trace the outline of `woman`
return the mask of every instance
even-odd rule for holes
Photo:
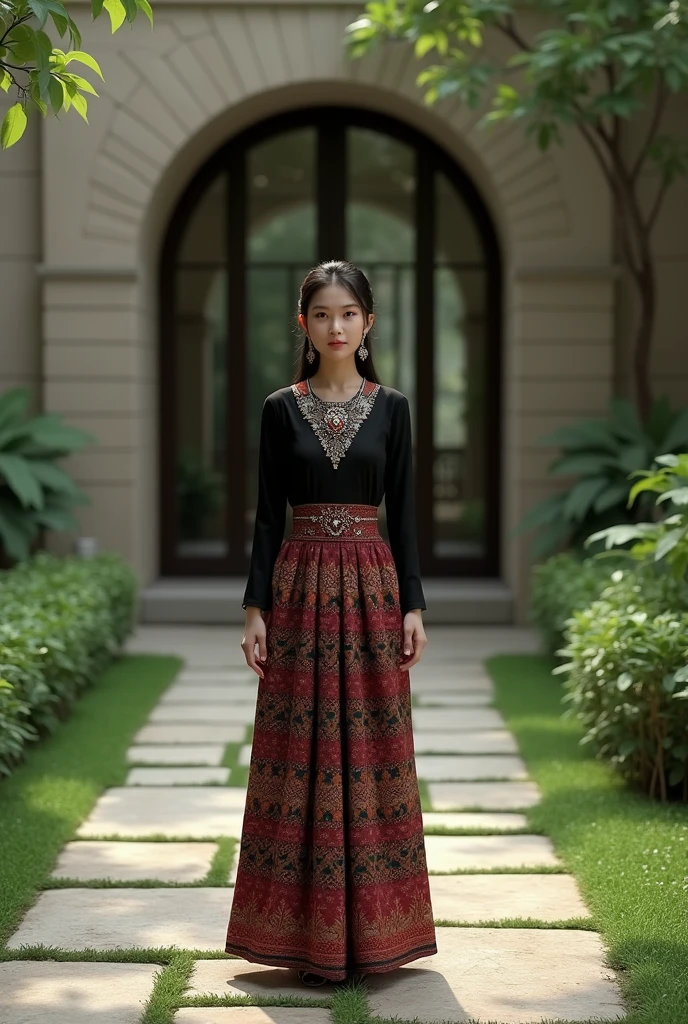
[[[313,268],[301,286],[298,321],[305,334],[301,362],[294,384],[269,395],[264,404],[261,425],[258,501],[250,572],[243,603],[247,615],[242,646],[248,664],[260,676],[245,816],[226,950],[249,961],[298,969],[302,982],[315,985],[359,974],[383,972],[436,952],[412,734],[409,669],[419,661],[426,642],[422,619],[425,602],[419,573],[413,493],[410,417],[407,398],[377,381],[368,336],[375,318],[369,282],[351,263],[335,260]],[[391,549],[377,531],[377,510],[384,493]],[[293,532],[283,541],[287,500],[293,508]]]

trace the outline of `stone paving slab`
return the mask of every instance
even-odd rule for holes
[[[206,668],[197,667],[183,669],[174,681],[174,684],[207,685],[240,685],[252,683],[257,684],[258,675],[244,666],[229,666],[225,668]]]
[[[216,843],[132,842],[76,841],[67,844],[60,854],[52,877],[85,880],[109,879],[120,881],[129,881],[153,879],[157,881],[187,883],[199,881],[205,877],[218,847]]]
[[[223,758],[225,749],[224,744],[210,745],[191,745],[175,744],[170,746],[160,745],[140,745],[130,747],[126,756],[128,763],[155,764],[175,764],[180,765],[219,766]]]
[[[474,923],[511,918],[528,918],[550,921],[591,916],[581,897],[575,881],[571,876],[560,874],[467,874],[463,875],[430,875],[430,887],[434,918],[438,920],[457,921]]]
[[[240,748],[237,763],[240,766],[249,766],[251,755],[252,747],[249,743],[249,745],[245,745]]]
[[[421,708],[415,707],[412,712],[414,730],[421,731],[433,731],[444,732],[450,730],[505,729],[506,723],[502,716],[495,708],[473,708],[469,707],[444,709]]]
[[[506,754],[519,752],[516,741],[511,731],[500,729],[478,729],[473,731],[445,732],[425,732],[417,729],[414,734],[415,754],[431,753],[460,754]]]
[[[160,704],[151,711],[148,721],[155,724],[178,723],[186,723],[191,724],[198,723],[242,725],[253,724],[255,717],[255,706],[247,703],[234,705],[229,703],[219,704],[208,704],[197,702],[193,704]]]
[[[417,777],[429,781],[475,780],[493,778],[502,778],[512,780],[525,780],[528,776],[527,769],[521,758],[513,755],[437,755],[432,754],[416,756]]]
[[[226,888],[121,888],[109,889],[75,888],[43,891],[8,943],[9,948],[16,949],[23,945],[44,944],[78,951],[90,948],[105,950],[157,947],[174,945],[180,948],[211,950],[222,950],[228,922],[233,890]]]
[[[176,743],[183,744],[210,744],[240,742],[245,738],[245,724],[189,724],[177,723],[175,724],[147,724],[134,737],[134,744],[155,744],[168,745]]]
[[[499,835],[424,836],[428,870],[444,873],[459,869],[483,870],[493,868],[560,866],[561,862],[555,854],[551,839],[545,836],[522,834]]]
[[[425,829],[440,827],[452,829],[468,828],[501,829],[518,829],[527,827],[527,817],[523,814],[494,811],[482,812],[430,812],[424,811],[422,815]]]
[[[139,1024],[143,1010],[143,1005],[151,993],[155,977],[162,968],[154,964],[53,962],[47,961],[14,961],[0,964],[0,1021],[4,1024],[106,1024]]]
[[[78,830],[79,838],[116,835],[126,838],[133,838],[160,835],[170,838],[240,836],[247,790],[237,787],[121,787],[109,789],[101,795],[91,813]]]
[[[619,986],[611,970],[605,966],[605,953],[599,936],[594,932],[550,929],[468,928],[437,928],[438,954],[414,962],[388,974],[369,975],[366,979],[372,1013],[385,1018],[399,1017],[404,1020],[464,1022],[473,1018],[501,1024],[533,1024],[542,1020],[558,1019],[578,1022],[589,1020],[616,1020],[625,1016]]]
[[[265,1007],[239,1006],[233,1007],[199,1008],[183,1008],[177,1011],[174,1018],[175,1024],[332,1024],[329,1010],[310,1007],[293,1007],[275,1006]],[[301,986],[301,997],[305,999],[304,990],[305,986]],[[329,986],[329,995],[334,990]]]
[[[158,706],[167,706],[173,704],[195,704],[199,702],[224,705],[249,704],[255,706],[257,697],[257,685],[248,686],[228,684],[220,685],[190,684],[186,683],[171,686],[163,696]]]
[[[309,992],[298,979],[296,970],[281,968],[274,968],[237,959],[238,960],[196,960],[194,970],[186,996],[251,996],[280,997],[284,996],[304,998]],[[329,988],[325,994],[331,994]]]
[[[541,795],[536,783],[529,781],[515,781],[487,782],[476,781],[472,782],[429,782],[428,787],[431,804],[434,811],[458,810],[464,807],[473,807],[488,810],[499,810],[506,811],[533,806],[540,802]]]
[[[487,675],[479,674],[458,674],[455,667],[424,675],[420,675],[411,670],[411,693],[418,695],[424,692],[439,692],[458,693],[468,691],[494,693],[494,685],[492,681]]]
[[[488,690],[483,691],[468,691],[456,693],[451,691],[441,692],[421,692],[416,695],[419,707],[437,706],[446,707],[488,706],[492,703],[493,695]]]
[[[172,767],[133,768],[128,774],[125,785],[132,786],[219,785],[226,785],[229,779],[230,769],[226,767]]]

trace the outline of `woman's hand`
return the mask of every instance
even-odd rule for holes
[[[260,678],[264,678],[263,667],[267,659],[266,628],[261,609],[257,607],[249,606],[246,610],[246,617],[244,633],[242,638],[241,645],[246,661],[250,668],[257,673]],[[255,651],[256,645],[258,646],[258,657]]]
[[[421,609],[415,609],[406,613],[403,621],[404,643],[403,648],[404,652],[401,662],[401,669],[408,670],[419,662],[427,642],[427,639],[424,628]]]

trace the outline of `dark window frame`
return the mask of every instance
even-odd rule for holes
[[[249,565],[245,554],[246,458],[245,429],[245,371],[246,222],[245,181],[246,155],[253,146],[275,135],[300,128],[316,127],[318,140],[316,198],[319,212],[317,261],[346,253],[346,198],[345,135],[348,128],[357,127],[384,133],[410,146],[416,154],[416,365],[417,383],[415,444],[417,453],[432,452],[433,422],[434,344],[428,359],[427,336],[434,337],[435,173],[441,171],[462,196],[473,215],[484,248],[486,276],[486,398],[483,411],[486,466],[485,483],[485,555],[479,558],[441,559],[433,555],[433,458],[416,458],[416,492],[418,535],[423,575],[427,576],[498,577],[501,560],[500,511],[502,460],[502,274],[498,239],[488,210],[474,183],[443,147],[413,127],[386,114],[342,105],[300,109],[273,116],[240,132],[220,148],[195,175],[178,202],[164,238],[159,266],[160,492],[160,571],[163,576],[211,576],[245,575]],[[183,232],[204,190],[223,171],[229,174],[227,248],[228,288],[228,405],[224,468],[228,492],[226,526],[227,556],[214,559],[181,557],[177,554],[176,473],[177,432],[176,413],[179,391],[176,369],[175,273],[177,252]]]

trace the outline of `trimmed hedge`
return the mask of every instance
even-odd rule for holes
[[[137,594],[137,581],[133,570],[117,555],[106,553],[92,559],[58,558],[42,552],[29,561],[0,574],[0,774],[8,775],[22,756],[25,746],[44,732],[52,730],[60,719],[64,718],[78,694],[103,672],[133,628]]]
[[[568,660],[553,671],[567,674],[565,700],[570,704],[566,713],[580,720],[586,732],[581,742],[591,744],[599,758],[609,761],[627,781],[652,797],[688,801],[688,621],[686,584],[665,574],[617,571],[613,582],[587,609],[575,611],[567,629],[567,646],[558,652]]]
[[[544,651],[553,655],[563,645],[567,621],[576,610],[583,610],[591,604],[612,581],[612,575],[619,565],[621,559],[612,557],[600,559],[590,558],[582,560],[568,551],[549,558],[546,562],[534,566],[530,602],[530,617],[539,630],[543,641]]]

